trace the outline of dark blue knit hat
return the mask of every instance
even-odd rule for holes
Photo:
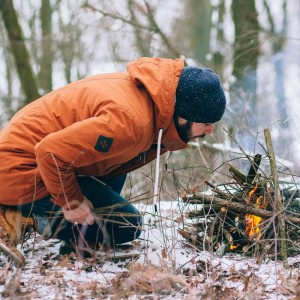
[[[210,69],[206,68],[190,67],[185,67],[180,77],[176,92],[175,113],[180,117],[187,120],[199,123],[214,123],[220,120],[224,114],[226,103],[226,99],[224,91],[221,85],[220,79],[218,75]]]

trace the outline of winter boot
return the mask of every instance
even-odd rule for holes
[[[9,257],[13,260],[16,266],[21,267],[25,265],[25,258],[21,252],[16,248],[16,245],[21,243],[25,235],[31,229],[29,228],[34,228],[34,223],[33,218],[29,218],[22,216],[21,212],[11,207],[0,205],[0,252]]]

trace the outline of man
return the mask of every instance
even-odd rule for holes
[[[47,238],[55,238],[85,245],[100,244],[111,246],[131,241],[137,238],[141,232],[141,216],[137,209],[120,195],[127,173],[140,167],[155,159],[158,145],[162,147],[160,154],[185,148],[189,140],[212,133],[214,124],[222,118],[225,109],[226,101],[219,77],[209,68],[184,67],[183,59],[140,58],[128,64],[127,72],[97,75],[77,81],[50,93],[31,103],[18,112],[0,132],[0,251],[9,256],[21,267],[26,261],[21,253],[15,246],[21,242],[25,232],[32,228]]]

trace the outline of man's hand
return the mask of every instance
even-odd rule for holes
[[[92,225],[94,222],[94,218],[91,213],[91,210],[93,207],[92,203],[85,197],[82,203],[80,203],[79,205],[79,201],[75,200],[70,201],[65,205],[62,208],[63,213],[66,220],[73,223],[78,223],[84,225],[88,225],[86,224]],[[69,209],[71,206],[78,204],[78,207],[74,209]]]

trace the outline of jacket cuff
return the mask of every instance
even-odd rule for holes
[[[71,197],[60,197],[56,198],[52,197],[51,200],[53,203],[59,206],[64,208],[66,210],[72,210],[77,208],[82,204],[84,199],[82,194],[80,190],[78,190],[78,192],[74,195]],[[71,200],[65,201],[67,200],[65,199],[73,199]]]

